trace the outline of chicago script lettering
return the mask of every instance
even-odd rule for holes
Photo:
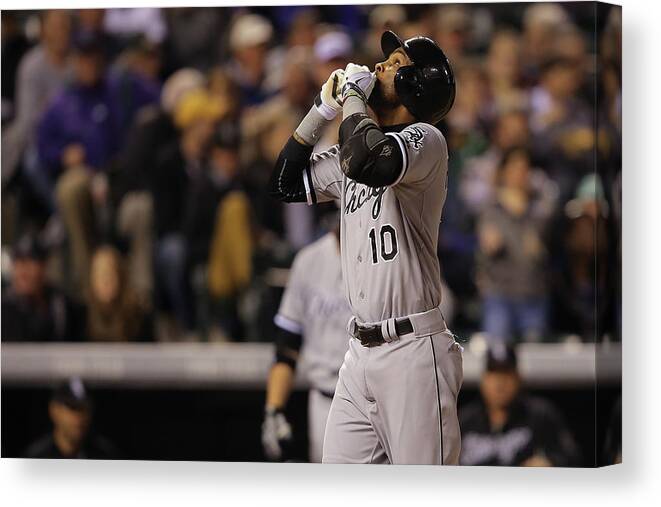
[[[351,214],[355,212],[368,202],[374,198],[372,206],[372,218],[377,219],[380,215],[383,196],[388,187],[370,187],[360,184],[351,179],[347,184],[345,192],[345,214]]]

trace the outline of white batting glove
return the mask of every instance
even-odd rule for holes
[[[346,83],[345,84],[342,91],[342,98],[343,102],[349,95],[354,95],[358,96],[366,102],[370,95],[374,87],[376,79],[376,74],[370,71],[368,67],[359,65],[353,63],[349,63],[344,71]]]
[[[331,73],[329,78],[322,87],[320,93],[315,100],[315,105],[320,113],[325,119],[330,120],[334,119],[335,117],[342,108],[342,101],[341,96],[343,87],[345,83],[345,71],[342,69],[337,69]]]
[[[265,454],[268,459],[274,461],[282,460],[288,447],[292,444],[292,430],[282,411],[271,408],[266,408],[264,421],[262,425],[262,442]]]

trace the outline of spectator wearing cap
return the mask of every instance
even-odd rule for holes
[[[242,14],[236,19],[230,30],[229,41],[232,57],[228,67],[228,72],[236,81],[241,91],[243,106],[253,106],[263,102],[277,90],[270,88],[267,80],[269,47],[273,34],[273,28],[269,20],[257,14]]]
[[[252,280],[253,232],[250,203],[241,183],[239,148],[241,142],[239,128],[234,122],[224,121],[218,125],[212,138],[206,170],[191,186],[188,197],[184,228],[190,264],[207,266],[207,289],[215,308],[214,319],[219,325],[223,334],[234,339],[241,339],[243,332],[237,310],[238,297]]]
[[[159,155],[168,147],[178,142],[178,131],[174,123],[174,113],[185,96],[190,92],[205,89],[205,76],[200,72],[191,68],[182,68],[174,73],[165,81],[161,92],[160,103],[140,109],[128,134],[126,144],[120,153],[110,178],[111,198],[116,209],[116,227],[120,237],[128,241],[128,271],[138,298],[143,302],[150,302],[153,294],[153,266],[154,230],[153,201],[150,190]]]
[[[117,81],[116,86],[124,91],[125,95],[123,96],[124,106],[129,112],[133,111],[134,106],[131,102],[136,101],[138,105],[135,111],[144,105],[156,103],[160,93],[161,84],[160,79],[162,54],[160,47],[145,38],[137,38],[132,41],[114,61],[110,69],[113,79]],[[133,119],[133,114],[123,115],[126,122],[122,127],[128,129]],[[143,99],[143,95],[148,95],[148,100]]]
[[[191,268],[188,247],[184,233],[184,224],[187,195],[195,182],[204,176],[205,160],[216,123],[224,114],[227,106],[209,93],[205,88],[187,92],[173,111],[173,121],[180,134],[173,142],[161,149],[150,177],[149,190],[153,199],[155,242],[155,272],[157,276],[157,305],[160,310],[174,315],[177,335],[184,333],[192,340],[195,326],[195,311],[192,299],[190,281]]]
[[[116,459],[120,456],[114,445],[105,438],[90,432],[93,413],[93,403],[82,381],[77,378],[72,378],[53,391],[48,407],[48,413],[53,426],[52,432],[44,436],[29,446],[24,454],[25,458],[50,459]]]
[[[314,72],[315,83],[319,88],[325,83],[331,73],[337,69],[344,69],[351,60],[353,55],[354,47],[351,37],[345,32],[341,30],[334,29],[322,34],[316,41],[314,45]]]
[[[484,330],[492,341],[511,341],[518,334],[526,341],[539,341],[546,335],[548,322],[548,307],[549,285],[548,277],[547,227],[553,208],[553,201],[536,195],[531,183],[530,153],[524,148],[513,148],[504,154],[498,168],[495,181],[494,201],[480,213],[477,227],[479,243],[477,262],[478,269],[477,280],[483,299],[483,322]]]
[[[82,337],[84,316],[81,308],[62,292],[49,284],[46,279],[46,265],[47,251],[35,236],[27,234],[18,240],[13,249],[12,256],[11,283],[2,293],[2,341],[36,342],[61,341],[79,341]]]
[[[2,182],[6,182],[23,160],[24,174],[31,188],[49,210],[54,207],[50,190],[52,186],[39,169],[36,159],[36,129],[42,114],[50,102],[63,88],[71,73],[69,58],[71,26],[71,16],[67,10],[50,10],[40,14],[41,28],[39,44],[24,54],[18,67],[16,83],[16,101],[14,109],[14,120],[3,130],[2,143]]]
[[[480,399],[463,407],[459,415],[462,434],[461,465],[504,466],[580,466],[580,456],[575,440],[558,410],[546,400],[526,394],[522,389],[522,384],[517,365],[516,351],[511,347],[499,344],[487,350],[485,366],[480,383]]]
[[[244,164],[252,164],[260,157],[267,158],[269,163],[274,162],[279,152],[278,148],[272,148],[270,144],[277,145],[283,135],[279,131],[285,131],[293,125],[297,125],[306,113],[306,109],[313,97],[316,90],[314,85],[312,72],[313,62],[311,54],[307,49],[299,47],[288,50],[284,64],[285,68],[283,86],[280,92],[259,105],[244,111],[241,120],[242,143],[243,147],[242,160]],[[279,138],[272,143],[268,137],[275,135]],[[274,154],[269,152],[276,150]]]

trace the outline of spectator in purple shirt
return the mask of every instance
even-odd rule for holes
[[[90,254],[95,242],[96,228],[95,210],[103,208],[107,205],[108,184],[104,172],[109,166],[122,143],[124,134],[136,111],[143,106],[157,101],[159,92],[158,87],[145,80],[114,76],[106,72],[101,39],[92,33],[82,33],[75,39],[73,60],[74,76],[73,82],[50,104],[38,127],[38,148],[42,170],[55,186],[54,190],[55,202],[67,232],[71,250],[73,274],[72,288],[81,295],[87,288]]]
[[[101,39],[91,33],[83,33],[74,41],[74,80],[50,105],[43,117],[38,128],[38,143],[41,162],[45,169],[55,175],[68,168],[67,161],[81,159],[89,167],[96,170],[104,168],[115,154],[123,138],[123,129],[129,125],[135,112],[143,106],[157,102],[160,90],[157,84],[137,77],[118,76],[106,74]]]

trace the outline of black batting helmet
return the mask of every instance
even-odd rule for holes
[[[387,59],[394,50],[401,48],[411,60],[413,65],[401,67],[395,74],[395,89],[401,102],[415,118],[433,124],[438,122],[448,113],[452,106],[455,98],[455,83],[454,76],[450,63],[441,49],[433,40],[426,37],[419,36],[403,41],[392,31],[385,31],[381,39],[381,48]]]

